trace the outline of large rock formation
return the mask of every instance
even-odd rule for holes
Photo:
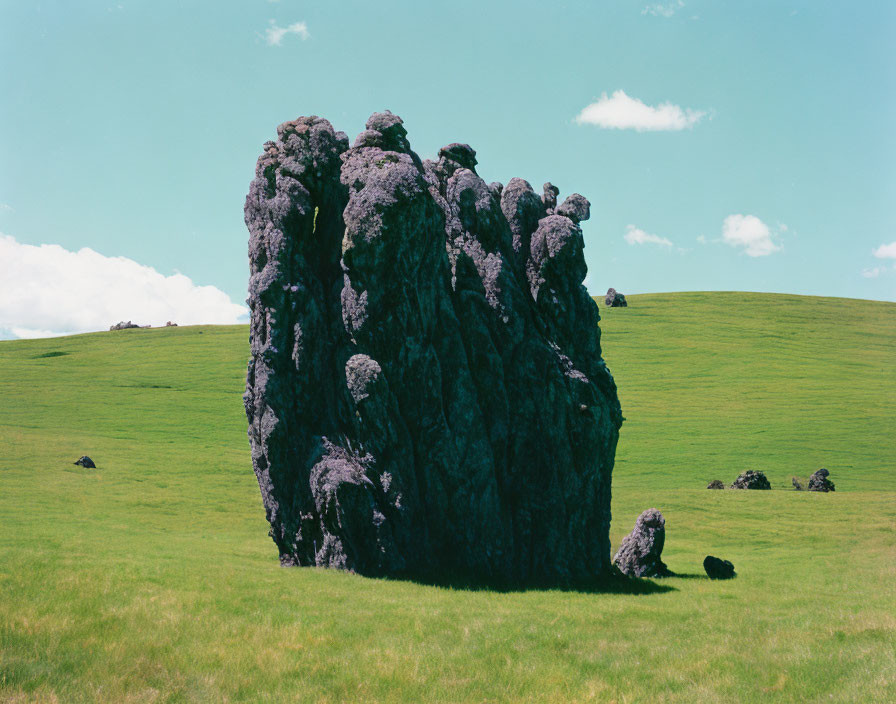
[[[588,580],[609,569],[610,479],[622,417],[613,378],[601,358],[598,309],[582,285],[586,272],[579,221],[589,216],[589,201],[575,193],[555,209],[556,194],[548,183],[541,198],[521,179],[487,185],[476,173],[476,152],[466,144],[443,147],[436,161],[423,161],[411,150],[401,119],[389,112],[374,114],[350,149],[347,136],[319,117],[305,117],[280,125],[277,140],[265,143],[246,202],[251,277],[249,287],[251,353],[245,398],[253,463],[281,564],[330,566],[370,574],[452,575],[525,584]]]

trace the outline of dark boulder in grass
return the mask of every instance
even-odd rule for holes
[[[671,573],[661,559],[665,538],[665,519],[657,509],[653,508],[645,511],[639,516],[632,532],[624,538],[620,547],[613,559],[614,563],[623,574],[634,577],[659,577],[670,576]]]
[[[827,469],[821,468],[815,472],[809,477],[808,484],[808,490],[816,492],[831,492],[835,491],[835,486],[833,482],[828,479],[830,473]]]
[[[706,489],[718,490],[725,489],[725,485],[722,481],[717,479],[712,481],[707,485]]]
[[[750,470],[743,473],[732,483],[731,488],[736,489],[771,490],[770,484],[763,472]]]
[[[714,580],[721,579],[732,579],[735,575],[734,565],[729,561],[709,555],[705,557],[703,564],[704,568],[709,578]]]
[[[606,307],[627,307],[627,302],[624,294],[618,292],[613,288],[609,288],[605,297],[605,303]]]
[[[796,476],[792,476],[792,485],[796,491],[803,491],[804,487],[801,481]]]
[[[522,178],[488,185],[476,173],[476,153],[468,144],[452,143],[440,150],[437,161],[422,160],[412,151],[401,118],[387,112],[374,114],[353,145],[324,118],[304,117],[282,124],[259,158],[244,209],[249,239],[250,358],[245,399],[253,463],[273,537],[283,565],[319,565],[373,575],[458,576],[524,585],[590,580],[610,573],[610,480],[622,417],[614,380],[601,357],[598,309],[582,285],[586,272],[580,221],[590,210],[581,195],[557,209],[553,186],[541,197]]]
[[[97,468],[94,462],[89,456],[83,456],[76,460],[73,464],[81,466],[85,468]]]

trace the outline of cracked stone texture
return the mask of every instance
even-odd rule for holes
[[[601,576],[609,571],[610,480],[622,417],[614,380],[602,359],[597,307],[582,284],[586,273],[580,220],[587,218],[590,205],[582,195],[570,196],[558,209],[553,185],[540,197],[525,180],[487,184],[477,175],[475,150],[455,142],[440,149],[437,161],[423,161],[412,151],[401,118],[388,112],[374,114],[353,145],[325,119],[306,116],[279,126],[277,140],[265,143],[246,201],[245,218],[249,230],[251,350],[244,400],[253,462],[274,541],[283,565],[319,565],[373,575],[464,576],[523,584],[574,582]]]

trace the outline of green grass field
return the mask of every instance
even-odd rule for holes
[[[615,547],[643,509],[655,506],[667,517],[666,563],[681,576],[656,581],[660,588],[644,594],[541,591],[510,593],[455,590],[311,569],[280,569],[249,459],[241,397],[248,351],[246,326],[132,330],[0,344],[0,702],[738,702],[894,702],[896,689],[896,304],[767,294],[695,293],[631,296],[629,309],[601,310],[605,357],[618,382],[625,417],[614,478],[612,539]],[[731,481],[744,469],[762,469],[774,486],[771,492],[706,491],[709,479]],[[791,491],[791,476],[806,477],[824,465],[838,487],[833,495]],[[706,553],[732,560],[740,576],[730,582],[710,582],[701,569]],[[71,463],[85,453],[100,467],[89,471]]]

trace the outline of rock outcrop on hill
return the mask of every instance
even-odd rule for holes
[[[827,469],[821,468],[809,476],[808,485],[808,490],[818,492],[831,492],[835,491],[835,486],[833,482],[828,479],[830,473]]]
[[[625,537],[613,560],[615,564],[623,574],[635,577],[659,577],[670,576],[671,573],[661,559],[665,538],[665,519],[657,509],[653,508],[644,511],[638,518],[632,532]]]
[[[422,160],[411,150],[401,118],[386,111],[372,115],[353,145],[325,119],[306,116],[279,126],[277,140],[265,143],[245,205],[250,261],[251,354],[245,398],[253,463],[281,564],[329,566],[367,574],[464,576],[522,584],[570,582],[595,578],[609,571],[610,480],[622,417],[614,381],[601,356],[598,309],[582,285],[586,271],[580,222],[589,216],[589,201],[575,193],[557,207],[557,189],[547,183],[540,197],[525,180],[487,184],[476,174],[476,151],[456,142],[441,149],[437,161]]]
[[[764,473],[760,471],[749,470],[740,474],[730,487],[733,489],[770,490],[771,488],[770,484]]]
[[[606,307],[627,307],[627,302],[624,295],[613,288],[609,288],[605,297],[605,303]]]
[[[140,326],[130,321],[122,321],[111,326],[110,327],[110,331],[126,329],[135,328],[139,328]]]

